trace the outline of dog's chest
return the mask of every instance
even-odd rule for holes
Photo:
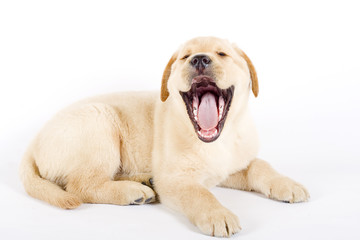
[[[208,146],[202,150],[204,154],[204,160],[206,164],[206,168],[204,168],[203,183],[206,187],[211,187],[215,186],[226,179],[229,175],[233,173],[242,169],[246,168],[250,161],[250,158],[245,154],[241,153],[241,149],[236,142],[228,143],[223,143],[217,144],[213,146]]]

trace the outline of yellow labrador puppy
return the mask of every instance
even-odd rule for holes
[[[258,82],[255,70],[249,58],[237,47],[224,40],[211,37],[203,37],[190,40],[179,48],[170,60],[164,71],[160,97],[157,93],[141,92],[122,93],[97,97],[79,102],[58,113],[42,130],[28,148],[21,165],[21,178],[27,192],[32,196],[59,207],[69,209],[76,208],[82,203],[104,203],[124,205],[149,203],[155,201],[155,189],[161,202],[185,215],[206,234],[221,237],[228,237],[240,230],[239,220],[233,213],[220,204],[208,189],[217,185],[236,189],[259,192],[273,199],[289,202],[297,202],[306,201],[309,196],[305,188],[291,179],[279,174],[267,163],[256,158],[258,150],[258,141],[255,128],[247,107],[250,89],[254,95],[258,96]]]

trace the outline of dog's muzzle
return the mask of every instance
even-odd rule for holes
[[[214,79],[209,76],[204,75],[200,75],[193,78],[190,90],[186,92],[180,92],[186,106],[189,117],[195,129],[196,134],[198,135],[199,139],[205,142],[210,142],[214,141],[219,137],[224,125],[231,104],[232,96],[233,98],[234,87],[232,86],[226,89],[220,89],[216,84]],[[209,60],[203,55],[196,55],[191,61],[195,61],[194,65],[202,65],[198,68],[206,64],[210,64]]]

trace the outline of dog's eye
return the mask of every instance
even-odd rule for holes
[[[190,55],[191,54],[189,54],[188,54],[184,56],[180,59],[183,60],[187,59]]]
[[[223,52],[218,52],[216,53],[220,56],[227,56],[227,54]]]

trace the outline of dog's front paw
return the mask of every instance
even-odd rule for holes
[[[227,208],[222,207],[217,209],[212,209],[208,211],[201,212],[198,216],[195,217],[195,225],[204,233],[208,235],[219,237],[229,237],[236,233],[240,231],[241,229],[239,222],[238,217],[231,212]]]
[[[290,203],[300,202],[307,201],[309,197],[310,197],[308,192],[305,187],[304,187],[300,184],[287,177],[279,177],[272,179],[269,184],[269,188],[267,193],[266,194],[268,197],[277,200]]]

